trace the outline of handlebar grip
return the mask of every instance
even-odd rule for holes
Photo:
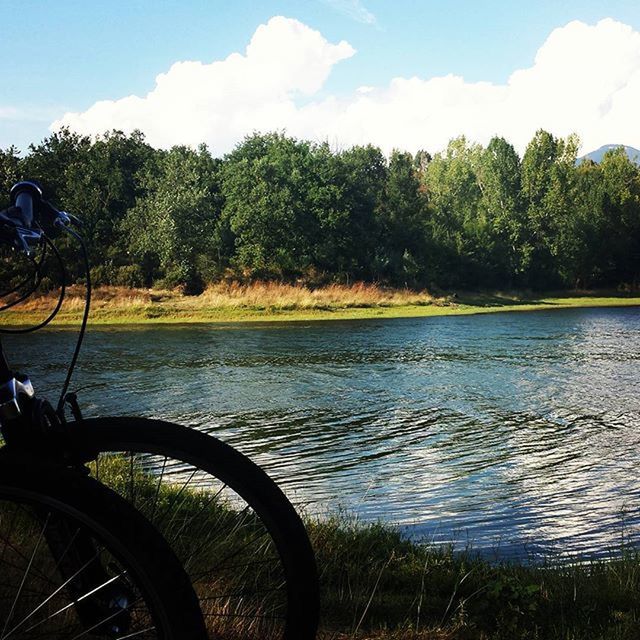
[[[14,206],[20,209],[19,217],[21,218],[22,226],[27,228],[31,228],[33,221],[33,197],[31,193],[25,191],[17,195]]]
[[[42,192],[39,186],[33,182],[29,181],[24,181],[18,183],[13,186],[10,193],[12,205],[19,209],[19,214],[16,212],[21,222],[21,226],[31,229],[34,221],[34,211],[42,198]]]

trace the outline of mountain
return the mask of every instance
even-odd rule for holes
[[[623,145],[607,144],[577,159],[577,164],[579,164],[586,159],[589,159],[595,162],[599,163],[607,151],[620,147],[623,147],[627,155],[631,160],[640,165],[640,150],[634,148],[629,146]]]

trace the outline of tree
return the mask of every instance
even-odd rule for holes
[[[45,197],[56,203],[69,208],[64,202],[65,188],[69,185],[68,178],[75,167],[80,166],[85,162],[92,143],[90,137],[75,133],[66,128],[62,129],[52,134],[39,145],[30,145],[28,154],[22,162],[22,177],[28,179],[35,179],[41,184]]]
[[[437,254],[436,260],[438,267],[435,276],[442,286],[478,285],[482,280],[482,247],[483,223],[478,216],[478,209],[482,193],[479,186],[476,173],[482,149],[477,145],[470,145],[463,136],[450,141],[445,153],[437,154],[428,165],[422,177],[429,204],[429,221],[430,231]]]
[[[184,285],[186,292],[195,293],[202,289],[204,277],[198,261],[215,255],[216,228],[220,215],[220,197],[217,190],[218,178],[218,163],[213,159],[203,144],[196,151],[183,146],[177,146],[159,156],[156,165],[149,168],[141,178],[141,185],[145,193],[127,213],[121,225],[122,231],[127,234],[129,251],[142,262],[147,283],[155,275],[160,275],[166,285]],[[155,264],[159,270],[158,274],[153,271]]]
[[[603,265],[606,281],[610,284],[625,283],[637,286],[640,281],[640,168],[628,158],[622,147],[606,152],[600,164],[604,193],[605,193],[603,207],[606,220],[606,233],[608,253],[607,264]]]
[[[18,148],[11,146],[4,150],[0,149],[0,187],[2,195],[0,201],[3,202],[2,208],[8,204],[9,192],[11,188],[20,178],[20,158]]]
[[[317,203],[321,198],[318,192],[323,183],[317,171],[318,148],[308,142],[301,142],[278,133],[264,135],[256,134],[247,138],[225,159],[222,172],[222,190],[225,200],[223,217],[235,237],[235,255],[232,261],[240,272],[249,276],[290,278],[305,274],[313,265],[315,244],[319,229]]]
[[[381,237],[382,227],[379,208],[384,192],[387,176],[387,163],[380,149],[371,145],[354,147],[340,153],[336,159],[338,168],[335,177],[335,182],[341,190],[340,205],[334,210],[335,218],[329,225],[324,215],[321,221],[321,227],[324,233],[335,236],[335,256],[334,271],[349,280],[354,278],[379,279],[387,268],[388,259],[381,245]]]
[[[502,137],[494,137],[480,155],[478,164],[477,177],[481,193],[479,205],[479,217],[483,220],[486,233],[484,253],[488,271],[492,274],[495,284],[514,285],[523,269],[522,258],[523,230],[524,224],[521,200],[521,176],[520,159],[513,146]]]
[[[566,284],[575,288],[586,288],[603,283],[604,273],[604,266],[608,261],[607,255],[608,251],[607,223],[604,211],[605,194],[601,166],[590,160],[586,160],[576,168],[575,179],[575,193],[572,213],[566,219],[562,229],[562,250],[559,262],[559,273]]]
[[[381,246],[387,258],[387,276],[394,281],[414,285],[424,279],[426,271],[426,255],[425,218],[426,200],[420,190],[420,184],[411,154],[393,151],[390,158],[384,193],[380,207],[380,219],[382,227]]]
[[[145,142],[143,134],[136,132],[128,136],[119,131],[112,131],[96,139],[83,155],[82,162],[72,163],[65,173],[65,183],[59,189],[60,203],[83,220],[83,234],[91,249],[93,262],[100,265],[111,264],[117,267],[126,263],[124,252],[127,243],[120,236],[120,224],[127,212],[144,193],[144,187],[138,183],[138,175],[151,160],[156,152]]]
[[[522,262],[528,273],[528,283],[537,288],[548,288],[562,284],[558,266],[561,259],[563,228],[567,227],[568,218],[572,215],[573,205],[576,155],[579,144],[577,137],[571,136],[566,140],[556,138],[546,131],[539,130],[527,147],[522,162],[522,191],[526,213],[527,239],[524,245],[523,258]]]

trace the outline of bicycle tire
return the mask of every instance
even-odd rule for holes
[[[319,611],[319,589],[314,555],[302,520],[282,491],[265,472],[239,452],[210,435],[165,421],[141,418],[119,417],[87,419],[70,426],[74,441],[84,453],[92,451],[94,475],[117,491],[143,513],[170,543],[192,579],[211,637],[265,640],[312,640],[316,634]],[[169,508],[158,508],[165,488],[173,497],[170,505],[177,512],[167,516]],[[190,502],[201,500],[197,512],[182,506],[182,502]],[[111,464],[111,478],[105,468]],[[113,464],[119,468],[114,477]]]
[[[89,637],[113,640],[128,638],[140,640],[204,640],[206,633],[198,602],[180,563],[152,526],[122,498],[87,476],[23,452],[15,453],[5,446],[0,453],[0,638],[8,640],[68,640]],[[76,558],[81,542],[86,553]],[[98,567],[104,571],[98,581],[95,574]],[[70,535],[60,539],[61,528]],[[55,541],[62,544],[56,554]],[[82,617],[83,612],[91,616],[88,621]]]

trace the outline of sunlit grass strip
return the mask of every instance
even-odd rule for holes
[[[639,306],[640,297],[621,294],[542,295],[538,296],[498,293],[488,294],[465,294],[435,297],[427,292],[388,288],[360,282],[349,286],[335,284],[318,288],[278,283],[258,282],[247,285],[238,283],[222,283],[211,286],[199,296],[185,296],[176,291],[129,289],[118,287],[102,287],[95,291],[90,322],[95,325],[207,323],[337,320],[458,315],[511,311],[526,311],[584,307]],[[26,325],[42,319],[54,305],[54,294],[30,299],[24,304],[0,316],[4,325]],[[67,302],[55,322],[60,325],[76,324],[80,320],[84,302],[82,288],[71,287]]]

